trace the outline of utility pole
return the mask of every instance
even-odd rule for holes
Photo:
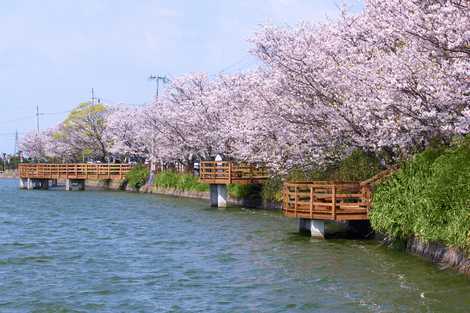
[[[159,85],[160,81],[165,84],[169,82],[169,80],[166,76],[154,75],[150,75],[149,78],[149,80],[155,80],[156,82],[156,95],[155,93],[156,99],[158,99],[159,93]]]
[[[95,98],[96,100],[94,93],[94,88],[92,88],[91,91],[91,100],[93,107],[95,103]]]
[[[15,133],[15,139],[14,150],[14,154],[15,156],[17,152],[18,140],[18,130],[16,130]]]
[[[5,172],[6,168],[6,153],[3,153],[3,172]]]
[[[39,115],[40,117],[39,109],[39,105],[37,105],[36,108],[36,117],[37,131],[38,135],[40,130],[39,121]]]

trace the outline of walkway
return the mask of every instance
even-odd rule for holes
[[[127,164],[87,164],[83,163],[71,164],[58,164],[36,163],[31,163],[29,164],[23,163],[18,166],[20,179],[48,179],[52,180],[61,179],[98,180],[121,180],[125,179],[125,175],[131,170],[132,166]]]

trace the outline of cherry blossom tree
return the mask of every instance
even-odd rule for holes
[[[23,152],[25,156],[35,160],[42,160],[47,158],[46,146],[49,138],[47,132],[29,132],[21,138],[18,144],[19,150]]]
[[[305,125],[315,134],[319,136],[315,141],[337,148],[328,151],[349,151],[355,146],[377,150],[383,149],[390,150],[409,151],[424,145],[433,137],[447,138],[468,128],[469,84],[469,59],[468,52],[469,6],[467,1],[374,1],[365,1],[365,11],[359,15],[349,16],[345,13],[340,21],[317,25],[304,23],[294,28],[264,27],[253,40],[255,53],[279,79],[294,101],[283,109],[290,123]],[[456,20],[460,22],[458,26],[452,25]]]

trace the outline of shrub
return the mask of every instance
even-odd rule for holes
[[[126,174],[126,181],[127,185],[133,188],[138,190],[140,187],[144,186],[149,176],[149,170],[146,166],[142,165],[138,165],[134,167]]]
[[[346,158],[340,162],[330,177],[331,179],[347,181],[362,181],[372,177],[378,173],[383,170],[383,168],[380,163],[380,161],[374,154],[367,153],[360,149],[356,149]]]
[[[293,169],[288,173],[287,178],[289,181],[302,180],[332,180],[355,181],[363,181],[375,175],[384,169],[383,168],[379,159],[374,154],[368,153],[360,149],[356,149],[346,158],[338,162],[329,165],[323,168],[311,169],[304,170],[299,168]]]
[[[283,185],[282,177],[278,176],[275,176],[270,178],[266,180],[262,187],[261,193],[263,200],[270,201],[281,202],[283,197],[282,193],[282,189]]]
[[[261,189],[262,188],[258,185],[252,184],[232,184],[228,185],[228,191],[230,196],[236,198],[240,199],[243,198],[245,199],[259,196]]]
[[[469,250],[470,246],[469,234],[470,228],[470,138],[461,144],[447,149],[441,147],[432,147],[417,155],[410,161],[404,164],[400,170],[378,187],[374,194],[374,208],[370,215],[372,226],[377,230],[397,239],[405,239],[414,236],[426,241],[438,241],[447,245],[463,248]]]
[[[155,181],[155,185],[159,187],[166,188],[171,188],[179,190],[195,191],[199,192],[208,191],[209,187],[208,185],[200,182],[199,178],[187,173],[180,173],[173,171],[162,171],[156,175]]]

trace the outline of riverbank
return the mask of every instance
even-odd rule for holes
[[[18,175],[18,174],[17,170],[7,170],[3,172],[0,172],[0,179],[12,179],[20,177]]]
[[[407,252],[423,257],[437,264],[441,265],[441,268],[445,268],[450,267],[465,274],[470,277],[470,259],[462,249],[456,248],[448,247],[440,243],[432,242],[427,243],[422,241],[417,238],[412,238],[407,241],[406,248]]]
[[[470,278],[470,257],[464,250],[454,247],[450,247],[438,242],[427,242],[418,238],[414,237],[404,240],[391,239],[381,234],[376,233],[375,239],[381,242],[390,249],[403,251],[409,254],[420,257],[436,265],[441,269],[451,269],[461,273]]]

